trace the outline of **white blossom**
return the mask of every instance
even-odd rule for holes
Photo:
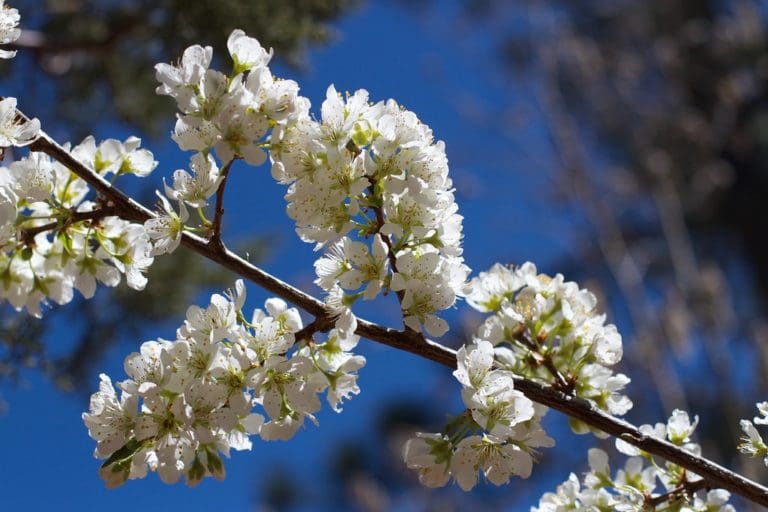
[[[25,146],[31,143],[37,138],[40,127],[40,123],[38,119],[24,120],[18,117],[19,114],[16,109],[17,102],[16,98],[10,97],[0,100],[0,148],[15,146],[20,147]]]
[[[496,370],[489,373],[477,389],[465,389],[462,395],[466,406],[471,410],[474,420],[487,432],[497,438],[502,439],[509,437],[513,432],[513,427],[532,418],[534,414],[533,402],[520,392],[513,389],[513,373],[500,370]]]
[[[185,50],[178,66],[161,63],[155,66],[157,80],[162,84],[156,89],[157,94],[169,95],[175,98],[182,112],[188,112],[196,110],[199,106],[198,97],[201,81],[212,59],[212,48],[195,45]]]
[[[415,438],[409,439],[405,444],[403,450],[403,457],[408,468],[417,470],[419,474],[419,481],[424,485],[431,488],[442,487],[448,483],[451,475],[449,469],[452,452],[452,446],[448,437],[441,434],[417,433]]]
[[[208,201],[216,192],[222,180],[218,167],[212,155],[197,153],[190,158],[190,167],[193,172],[193,176],[181,169],[175,171],[173,175],[173,187],[165,186],[165,192],[168,197],[181,201],[194,208],[201,208],[208,205]]]
[[[254,68],[266,67],[272,56],[272,51],[267,52],[259,43],[256,39],[246,36],[242,30],[236,29],[230,35],[227,42],[227,47],[234,63],[234,75],[251,70]]]
[[[332,245],[323,257],[315,261],[315,269],[318,276],[316,283],[327,291],[338,283],[342,288],[349,290],[356,290],[365,284],[364,298],[368,300],[375,298],[381,289],[386,277],[388,270],[387,254],[388,250],[380,235],[376,234],[373,238],[371,248],[361,242],[356,242],[347,237]]]
[[[95,456],[103,458],[113,453],[124,445],[128,440],[130,434],[135,425],[136,418],[138,413],[138,397],[123,392],[121,398],[118,400],[115,390],[109,377],[104,374],[100,374],[101,381],[99,391],[91,396],[89,413],[83,413],[82,417],[92,438],[97,441]]]
[[[457,353],[457,369],[452,373],[462,385],[469,388],[476,388],[480,387],[492,368],[494,360],[493,346],[489,342],[482,340],[476,340],[476,343],[462,346]]]
[[[501,366],[526,377],[563,386],[572,386],[577,395],[594,401],[599,407],[617,415],[625,414],[633,404],[621,391],[630,381],[624,374],[614,374],[610,367],[618,363],[623,355],[622,340],[615,326],[605,323],[605,316],[596,312],[596,299],[589,291],[579,288],[576,283],[565,281],[562,275],[552,277],[537,273],[536,267],[530,262],[517,267],[507,267],[496,265],[472,280],[468,286],[467,294],[469,303],[480,311],[491,313],[477,330],[475,337],[493,343],[495,355]]]
[[[693,422],[691,422],[687,412],[675,408],[666,425],[667,436],[670,442],[677,445],[683,445],[690,442],[690,436],[693,432],[698,424],[698,416],[695,417]]]
[[[480,436],[472,435],[460,441],[451,460],[451,467],[452,473],[458,484],[464,491],[469,491],[477,484],[478,472],[482,472],[486,479],[495,485],[502,485],[507,483],[513,474],[525,478],[531,475],[532,465],[532,460],[527,454],[513,443],[501,443],[498,439],[488,436]]]
[[[177,213],[170,204],[167,198],[158,191],[157,194],[160,200],[160,205],[163,211],[157,216],[146,221],[144,226],[149,237],[153,242],[153,248],[149,255],[154,256],[173,252],[179,246],[186,222],[190,216],[183,201],[179,201],[179,212]]]
[[[745,434],[741,443],[738,447],[739,451],[751,457],[756,458],[763,457],[766,466],[768,467],[768,447],[753,423],[748,420],[741,420],[740,425],[743,432]]]
[[[21,32],[18,26],[20,17],[17,9],[6,6],[4,0],[0,0],[0,44],[7,44],[16,41],[19,37]],[[0,58],[5,59],[9,59],[15,57],[16,51],[0,50]]]
[[[103,174],[111,173],[116,175],[125,174],[134,174],[140,177],[147,177],[159,163],[154,160],[153,154],[149,150],[139,148],[141,139],[131,135],[124,143],[114,139],[107,139],[99,145],[94,155],[92,164],[96,172]]]
[[[764,401],[756,404],[759,414],[759,416],[755,416],[753,420],[755,424],[768,425],[768,401]]]

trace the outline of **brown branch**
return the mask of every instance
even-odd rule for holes
[[[391,269],[393,273],[398,273],[396,255],[393,249],[392,241],[389,235],[383,234],[382,235],[381,230],[385,223],[383,208],[378,206],[371,206],[371,209],[374,211],[376,219],[376,231],[381,237],[387,248],[387,256]],[[402,313],[406,313],[402,306],[405,298],[405,290],[399,290],[395,292],[399,302]],[[372,197],[373,197],[376,185],[375,181],[371,178],[373,182],[369,188]],[[404,325],[404,330],[408,332],[414,331],[409,325]]]
[[[232,159],[221,169],[220,174],[222,178],[216,193],[216,203],[213,223],[212,226],[212,233],[209,239],[209,244],[213,247],[222,252],[226,249],[222,240],[222,225],[224,210],[223,204],[224,202],[224,194],[229,171],[234,159]]]
[[[566,414],[608,434],[621,439],[649,453],[663,458],[697,474],[706,480],[707,486],[714,488],[723,488],[763,506],[768,506],[768,492],[767,488],[707,459],[688,452],[664,440],[643,434],[638,428],[624,420],[609,415],[591,402],[524,378],[514,377],[514,386],[532,400]],[[321,301],[251,264],[225,248],[221,251],[194,234],[183,233],[182,243],[196,252],[288,301],[292,302],[317,318],[329,320],[333,317]],[[152,212],[112,186],[99,175],[74,158],[61,146],[41,131],[38,139],[29,146],[32,151],[44,152],[67,167],[113,203],[116,214],[128,220],[143,222],[154,216]],[[456,352],[436,343],[413,331],[397,331],[359,318],[356,334],[388,346],[414,354],[451,368],[456,366]]]
[[[74,224],[80,222],[87,220],[98,221],[104,218],[115,214],[114,209],[110,206],[105,206],[98,209],[90,211],[74,211],[65,219],[38,226],[20,229],[19,239],[27,246],[33,245],[35,236],[48,231],[65,229]]]
[[[695,481],[684,481],[677,487],[664,494],[651,498],[646,499],[646,504],[655,508],[659,505],[677,499],[687,499],[693,496],[698,491],[709,487],[706,480],[697,480]]]
[[[539,344],[531,338],[530,334],[526,329],[522,329],[519,333],[515,333],[514,338],[529,350],[534,361],[538,365],[544,366],[554,379],[554,387],[560,391],[567,393],[572,393],[574,385],[568,381],[556,367],[552,358],[549,354],[542,354]]]
[[[307,340],[311,341],[315,333],[328,331],[334,324],[334,321],[330,317],[325,316],[321,317],[318,317],[313,321],[305,326],[294,334],[295,339],[296,341]]]

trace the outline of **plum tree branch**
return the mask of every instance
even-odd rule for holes
[[[527,379],[515,377],[514,386],[534,401],[557,410],[652,454],[661,457],[701,476],[706,482],[704,486],[708,488],[723,488],[760,505],[768,506],[768,488],[703,457],[692,454],[664,440],[643,434],[636,426],[606,413],[588,401]],[[185,246],[269,291],[296,305],[317,318],[312,329],[326,330],[332,326],[333,315],[320,300],[277,278],[250,263],[226,248],[221,241],[206,239],[184,232],[182,242]],[[61,163],[94,188],[119,217],[132,221],[143,222],[155,216],[152,212],[113,186],[94,171],[74,158],[70,153],[41,130],[38,139],[29,146],[30,150],[43,152]],[[452,369],[456,367],[456,352],[435,342],[412,330],[397,331],[359,318],[357,334],[371,340],[431,360]]]

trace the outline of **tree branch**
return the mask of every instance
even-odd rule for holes
[[[591,402],[524,378],[514,377],[514,386],[532,400],[557,410],[652,454],[663,458],[699,475],[705,479],[708,487],[725,489],[763,506],[768,506],[768,492],[767,488],[705,458],[692,454],[664,440],[643,434],[638,428],[624,420],[612,416],[599,409]],[[325,322],[333,318],[321,301],[251,264],[224,247],[220,250],[199,237],[185,232],[181,242],[194,251],[307,311],[316,317],[316,325],[327,329]],[[29,146],[30,150],[43,152],[60,162],[85,181],[114,205],[115,214],[132,221],[143,222],[154,216],[151,211],[109,184],[105,179],[74,158],[61,146],[42,131],[38,139]],[[426,358],[450,368],[456,368],[456,352],[436,343],[413,331],[397,331],[359,318],[357,334],[376,342]]]

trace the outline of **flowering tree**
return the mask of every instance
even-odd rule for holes
[[[531,474],[538,450],[555,446],[539,422],[550,407],[569,415],[574,432],[616,437],[616,450],[629,457],[621,470],[611,472],[605,451],[589,450],[590,471],[581,479],[574,474],[554,492],[543,496],[537,510],[731,510],[730,491],[759,504],[768,505],[768,489],[705,459],[691,437],[699,420],[675,409],[666,423],[636,427],[618,418],[633,406],[624,389],[630,378],[612,371],[623,353],[621,335],[599,310],[595,297],[575,283],[538,273],[532,262],[516,267],[496,265],[472,278],[462,256],[462,228],[443,145],[416,116],[393,101],[372,103],[363,89],[343,96],[330,86],[317,118],[295,82],[274,77],[268,66],[272,53],[238,29],[226,41],[233,67],[228,74],[211,68],[212,47],[189,46],[177,64],[157,64],[158,94],[173,97],[179,111],[172,138],[182,150],[191,152],[189,170],[177,170],[158,194],[158,209],[151,212],[107,182],[126,174],[147,177],[158,164],[135,136],[123,141],[86,139],[74,146],[58,144],[43,131],[38,120],[23,116],[14,97],[0,100],[0,147],[29,147],[28,155],[4,168],[0,184],[1,298],[39,318],[45,303],[67,304],[76,290],[88,299],[100,284],[116,287],[124,276],[127,286],[141,290],[147,283],[144,273],[154,260],[184,245],[278,296],[246,316],[244,280],[238,280],[227,293],[213,295],[205,307],[191,306],[172,340],[150,340],[124,359],[127,378],[116,385],[105,374],[83,419],[103,461],[99,474],[111,488],[156,471],[163,482],[196,484],[207,475],[224,478],[223,454],[251,448],[251,435],[266,440],[289,440],[321,407],[322,395],[334,411],[360,391],[356,379],[366,360],[353,352],[362,336],[454,368],[464,406],[438,433],[415,433],[402,449],[405,462],[429,488],[455,483],[467,492],[483,479],[498,486]],[[226,248],[222,231],[227,179],[235,164],[260,166],[269,160],[272,177],[286,186],[287,213],[295,222],[298,236],[323,251],[315,263],[316,282],[326,293],[321,301],[255,267]],[[461,300],[487,316],[470,343],[455,352],[427,338],[445,335],[450,327],[440,314]],[[396,329],[373,324],[352,313],[357,301],[378,300],[384,295],[395,295],[402,313],[403,327]],[[744,420],[741,452],[768,460],[768,450],[755,425],[768,424],[768,403],[760,403],[755,421]],[[0,42],[9,43],[19,37],[17,10],[2,6]],[[299,309],[315,318],[304,326]]]

